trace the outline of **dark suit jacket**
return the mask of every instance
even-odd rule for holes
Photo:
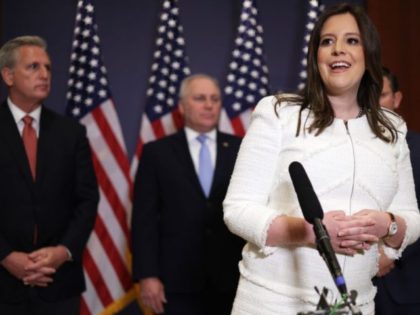
[[[240,138],[217,132],[217,154],[214,178],[209,198],[204,195],[197,177],[190,154],[184,130],[175,134],[145,145],[143,149],[135,184],[133,216],[132,222],[133,266],[134,280],[149,277],[159,277],[168,292],[191,292],[201,290],[209,282],[221,291],[235,290],[239,276],[238,267],[243,241],[229,232],[223,221],[222,202],[225,196],[240,143]]]
[[[42,299],[52,301],[76,295],[83,291],[85,287],[81,262],[82,252],[95,220],[98,198],[98,190],[85,128],[70,119],[59,115],[44,107],[41,112],[37,154],[37,179],[33,180],[21,137],[16,124],[5,101],[0,108],[0,261],[13,251],[30,252],[39,248],[61,244],[67,247],[72,254],[74,261],[64,263],[54,275],[54,282],[46,288],[29,288],[0,265],[0,303],[20,302],[29,295],[29,290],[35,290]],[[38,242],[34,244],[34,226],[38,225]]]
[[[385,289],[392,298],[394,303],[401,304],[420,304],[420,294],[419,290],[420,286],[420,240],[419,240],[406,248],[401,258],[396,261],[396,266],[391,272],[384,277],[379,279],[382,283],[382,287],[378,292],[378,294],[382,294],[381,290]],[[413,170],[417,200],[418,204],[420,203],[420,134],[408,131],[407,140],[410,150],[410,156]],[[388,304],[387,309],[391,308]]]

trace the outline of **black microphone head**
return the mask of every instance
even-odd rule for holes
[[[294,161],[289,166],[289,171],[296,194],[305,219],[309,223],[313,224],[315,219],[323,219],[323,212],[322,208],[307,174],[304,168],[300,162]]]

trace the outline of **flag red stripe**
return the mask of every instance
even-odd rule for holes
[[[114,268],[123,288],[128,291],[128,290],[132,285],[131,277],[129,272],[120,255],[104,223],[100,216],[98,216],[96,222],[95,227],[95,231],[111,263]]]
[[[126,289],[130,288],[132,283],[130,274],[119,253],[116,246],[104,224],[101,217],[97,215],[97,219],[95,225],[95,232],[97,233],[98,237],[106,251],[108,257],[111,262],[122,285]],[[120,216],[117,215],[117,218],[124,231],[127,242],[127,246],[129,246],[128,241],[129,240],[128,233],[128,228],[124,209],[120,203],[118,197],[115,192],[114,187],[110,182],[106,172],[104,170],[98,160],[94,151],[92,155],[94,165],[98,179],[98,182],[104,192],[105,198],[107,198],[111,206],[115,213],[119,212]]]
[[[141,137],[140,136],[137,142],[137,146],[136,149],[135,156],[139,159],[141,155],[144,143]]]
[[[155,138],[158,139],[164,136],[165,136],[165,131],[163,127],[162,123],[160,119],[154,120],[156,121],[151,122],[151,125],[155,135]]]
[[[82,296],[81,300],[80,309],[80,315],[91,315],[91,314],[88,308],[84,298]]]
[[[96,290],[97,294],[103,305],[107,306],[112,303],[113,299],[104,280],[98,267],[92,258],[89,251],[87,249],[84,253],[83,262],[85,269],[88,274],[91,281]]]
[[[102,106],[98,106],[98,107],[91,112],[91,113],[95,120],[102,134],[102,138],[106,141],[109,147],[112,151],[112,153],[116,160],[119,165],[120,165],[122,172],[126,178],[128,183],[131,183],[131,179],[129,176],[129,163],[125,152],[118,141],[108,121],[104,115],[102,110]]]
[[[238,136],[243,137],[245,134],[245,130],[241,120],[239,116],[236,117],[231,119],[232,129],[234,130],[234,134]]]
[[[184,123],[183,118],[180,112],[178,106],[176,109],[171,112],[174,123],[175,126],[177,130],[181,129],[183,127]]]
[[[118,195],[115,190],[115,188],[107,173],[103,168],[97,157],[96,152],[92,151],[92,158],[98,182],[104,193],[104,194],[108,201],[121,227],[125,234],[126,239],[129,239],[129,231],[127,222],[126,213],[123,205]]]

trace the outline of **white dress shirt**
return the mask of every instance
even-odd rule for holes
[[[185,131],[190,154],[191,155],[196,173],[198,174],[199,156],[201,145],[197,138],[201,133],[198,132],[188,127],[184,127]],[[217,134],[216,129],[214,129],[206,133],[207,139],[206,143],[210,151],[211,159],[213,168],[214,170],[216,159],[216,138]]]
[[[22,134],[24,126],[23,118],[27,115],[31,116],[33,118],[32,123],[32,127],[35,129],[37,137],[39,137],[40,116],[41,114],[42,106],[39,106],[34,110],[30,113],[27,113],[22,110],[9,99],[8,97],[7,102],[8,100],[8,105],[19,131],[19,132],[22,137]]]

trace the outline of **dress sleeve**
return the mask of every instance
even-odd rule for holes
[[[275,181],[275,172],[281,147],[281,112],[278,118],[273,107],[276,101],[275,97],[266,97],[259,102],[253,112],[250,125],[241,145],[226,197],[224,201],[224,220],[230,230],[247,241],[259,247],[262,254],[268,255],[276,250],[276,248],[266,246],[267,231],[274,218],[279,215],[278,210],[268,207],[269,195]]]
[[[398,174],[398,190],[388,210],[393,213],[403,218],[407,227],[404,239],[400,248],[396,249],[389,247],[384,244],[384,251],[387,256],[393,259],[399,258],[406,247],[416,241],[420,235],[420,216],[416,199],[413,173],[410,158],[410,152],[406,140],[407,129],[405,123],[401,123],[401,126],[398,128],[399,132],[397,144],[399,148],[398,153],[397,176]]]

